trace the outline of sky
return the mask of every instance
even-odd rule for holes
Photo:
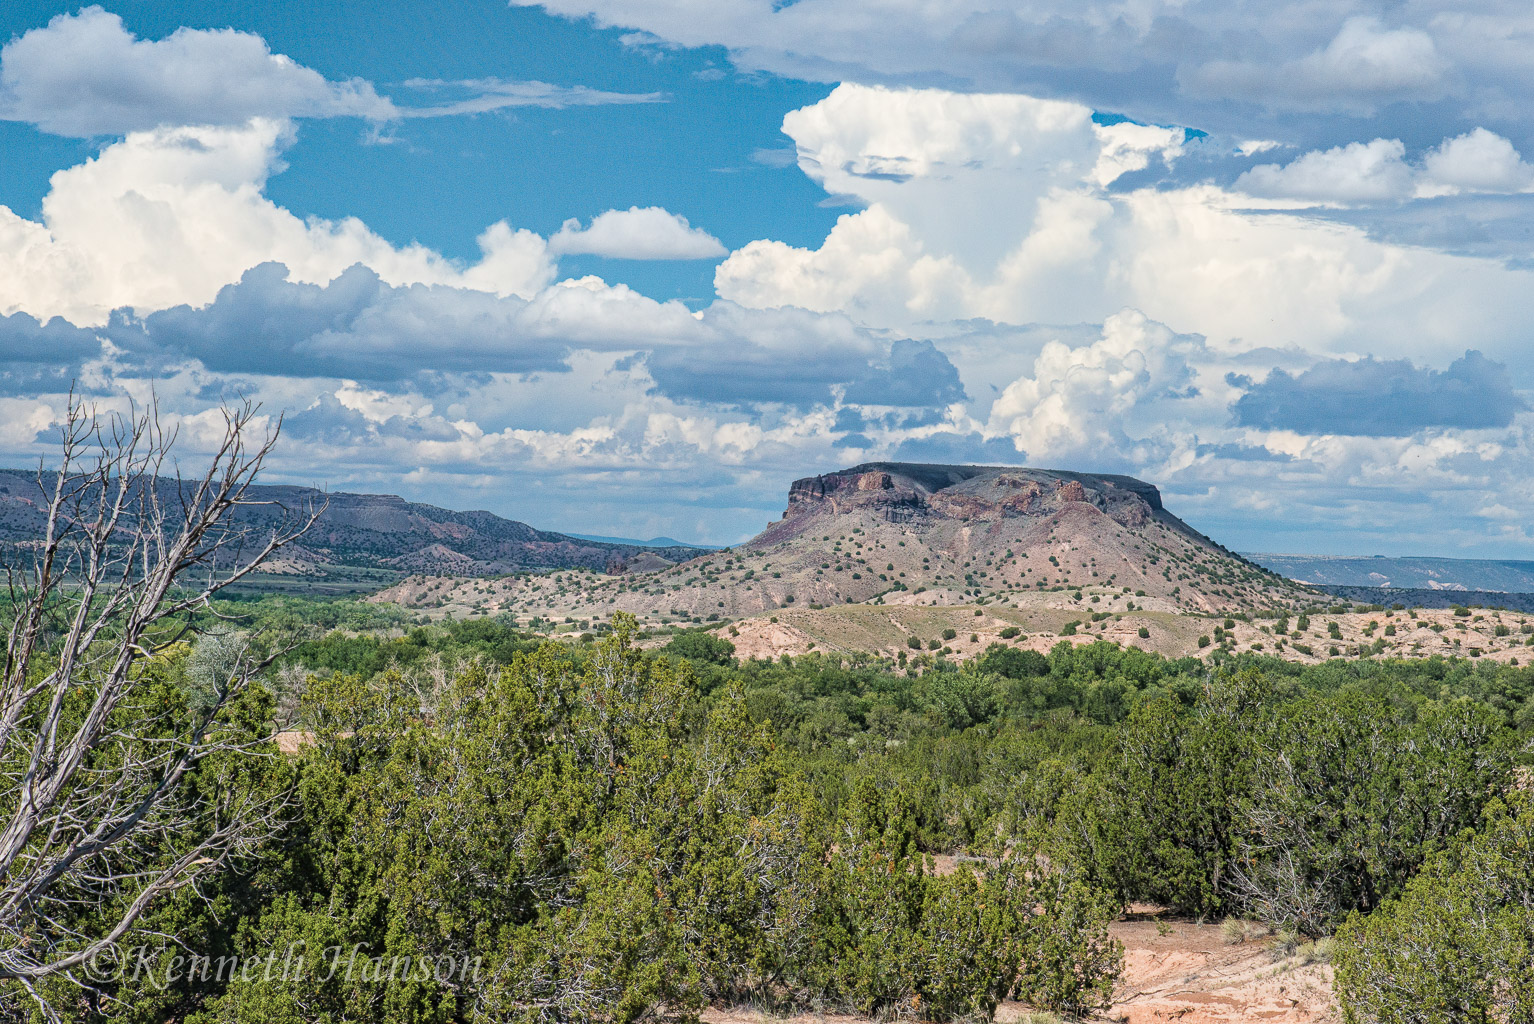
[[[1131,474],[1158,485],[1170,510],[1228,546],[1247,551],[1534,558],[1528,522],[1534,487],[1534,7],[1495,0],[1175,0],[463,0],[455,5],[139,0],[85,7],[14,0],[0,11],[0,465],[47,461],[71,389],[105,412],[156,400],[191,465],[215,437],[221,403],[253,399],[283,434],[264,478],[495,512],[548,530],[732,544],[780,516],[791,479],[880,459],[1005,464]]]

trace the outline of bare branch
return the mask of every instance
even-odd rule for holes
[[[202,707],[170,698],[153,665],[192,628],[189,615],[309,531],[325,508],[279,509],[258,530],[250,511],[270,507],[249,491],[277,440],[280,424],[261,432],[257,406],[248,402],[224,410],[224,433],[202,473],[166,476],[176,432],[163,426],[156,401],[121,416],[101,416],[72,393],[61,425],[59,464],[36,475],[42,527],[36,543],[6,553],[7,644],[0,686],[0,982],[13,981],[46,1018],[61,1016],[38,983],[49,978],[77,979],[79,968],[130,932],[153,901],[206,875],[272,833],[281,797],[223,787],[215,775],[189,792],[186,781],[218,758],[261,757],[261,737],[237,735],[224,712],[272,657],[243,650]]]

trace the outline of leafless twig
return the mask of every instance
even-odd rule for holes
[[[224,434],[203,474],[183,479],[170,459],[175,433],[164,429],[156,406],[104,418],[72,395],[63,423],[59,464],[37,474],[44,527],[36,544],[6,556],[9,628],[0,687],[0,987],[28,993],[45,1015],[53,1016],[39,983],[53,977],[77,979],[128,933],[155,900],[206,875],[274,829],[278,799],[232,786],[184,787],[186,779],[213,756],[258,756],[258,742],[229,728],[222,713],[260,667],[253,654],[241,655],[210,698],[195,705],[166,699],[164,685],[146,668],[168,643],[184,635],[186,616],[309,530],[324,507],[285,511],[275,526],[259,531],[240,522],[239,509],[252,503],[249,488],[276,441],[280,424],[262,431],[252,403],[224,409]]]

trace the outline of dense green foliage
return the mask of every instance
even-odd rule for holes
[[[1534,802],[1521,793],[1509,806],[1499,802],[1488,808],[1482,828],[1431,859],[1400,895],[1367,916],[1355,915],[1339,934],[1336,980],[1347,1021],[1377,1021],[1381,1024],[1451,1024],[1463,1021],[1526,1021],[1534,1019]]]
[[[1245,655],[1215,667],[1103,644],[1059,645],[1048,656],[1000,643],[961,668],[922,651],[905,668],[872,658],[819,655],[737,663],[728,642],[695,630],[641,652],[628,622],[596,642],[551,644],[494,621],[424,626],[337,610],[332,632],[310,638],[273,669],[274,686],[303,680],[295,715],[309,740],[296,755],[271,762],[258,784],[291,792],[287,828],[223,875],[207,903],[187,897],[152,913],[144,934],[173,933],[211,956],[297,958],[285,978],[122,982],[101,1016],[146,1021],[296,1021],[625,1020],[737,1001],[949,1019],[990,1013],[1008,995],[1068,1013],[1105,1006],[1120,960],[1105,928],[1129,901],[1149,901],[1188,915],[1246,915],[1315,936],[1339,927],[1339,983],[1354,1020],[1484,1020],[1464,1009],[1529,998],[1529,815],[1502,802],[1534,731],[1534,671],[1483,661],[1342,661],[1307,667]],[[363,963],[453,964],[455,971],[333,972],[335,949]],[[191,698],[212,648],[171,673]],[[1500,982],[1452,988],[1452,976],[1469,963]]]
[[[103,1016],[144,1021],[496,1021],[635,1020],[663,1007],[684,1014],[717,1001],[818,1005],[946,1019],[990,1011],[1009,994],[1073,1013],[1105,1005],[1120,959],[1105,931],[1118,902],[1067,871],[1046,871],[1024,850],[948,874],[936,873],[921,843],[923,793],[864,777],[833,806],[821,798],[798,750],[782,744],[767,721],[754,721],[737,678],[703,695],[689,657],[648,656],[633,648],[626,625],[590,648],[531,643],[502,666],[492,656],[506,638],[457,628],[382,642],[408,657],[371,676],[328,669],[348,656],[368,666],[377,651],[341,634],[293,652],[321,668],[309,680],[300,714],[308,740],[296,757],[277,763],[293,795],[287,828],[222,881],[210,905],[182,901],[145,919],[145,937],[171,932],[216,963],[187,979],[179,945],[162,945],[143,974],[120,983]],[[425,646],[437,657],[475,644],[483,649],[447,674],[411,671]],[[690,642],[680,649],[724,673],[715,647]],[[218,957],[257,967],[219,977]]]

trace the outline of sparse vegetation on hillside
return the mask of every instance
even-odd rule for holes
[[[961,483],[928,491],[922,482],[903,483],[899,464],[888,465],[889,491],[874,486],[825,502],[800,498],[805,481],[797,482],[785,518],[742,547],[707,554],[678,565],[617,576],[592,571],[518,575],[487,582],[413,576],[381,596],[412,608],[452,610],[456,615],[543,614],[548,610],[583,617],[630,611],[646,623],[701,623],[769,613],[795,605],[829,607],[846,605],[1031,607],[1043,600],[1068,600],[1106,611],[1150,610],[1207,612],[1260,607],[1293,608],[1315,596],[1217,546],[1122,484],[1103,478],[1063,481],[1031,470],[976,470]],[[888,507],[889,494],[901,495],[898,515]],[[1042,485],[1017,474],[1039,474]],[[1130,481],[1151,495],[1155,489]]]

